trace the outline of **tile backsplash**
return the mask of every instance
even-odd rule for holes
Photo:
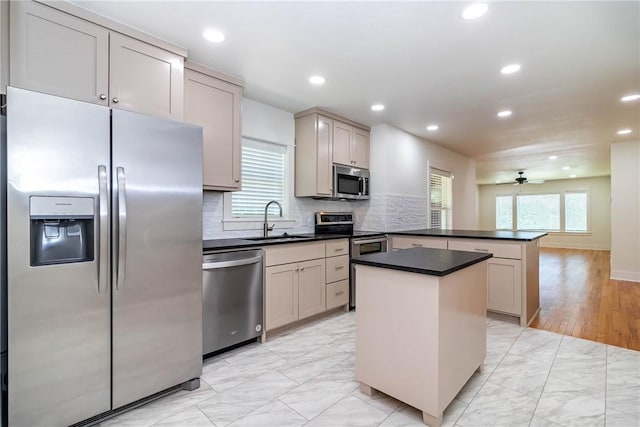
[[[427,228],[427,198],[423,197],[397,194],[384,194],[382,195],[372,195],[370,200],[364,201],[341,201],[321,200],[309,198],[293,198],[290,208],[290,218],[295,221],[294,227],[285,230],[290,233],[309,233],[314,231],[314,213],[318,211],[354,212],[355,220],[355,228],[359,230],[382,231],[388,231]],[[205,191],[203,198],[203,239],[213,239],[254,236],[258,234],[259,230],[224,231],[222,222],[224,213],[223,202],[223,193]]]

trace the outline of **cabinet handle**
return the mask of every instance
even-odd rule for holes
[[[343,292],[345,291],[338,291],[340,292],[336,292],[335,295],[335,296],[339,296],[345,293]]]
[[[100,100],[106,100],[107,98],[108,97],[104,94],[100,94],[99,97]]]
[[[474,248],[475,251],[486,252],[490,251],[488,249],[478,248]]]
[[[293,270],[297,272],[299,271],[299,268],[297,268],[295,269]]]
[[[235,180],[236,184],[237,183],[240,181],[237,177]]]
[[[344,268],[344,266],[337,266],[336,265],[335,270],[339,270]]]
[[[117,103],[119,102],[118,98],[114,97],[112,100],[113,103]]]
[[[304,271],[304,268],[300,268],[299,271]]]
[[[340,252],[344,250],[344,248],[337,248],[333,250],[336,252]]]
[[[423,245],[421,244],[416,243],[412,243],[412,246],[415,247],[423,247]]]

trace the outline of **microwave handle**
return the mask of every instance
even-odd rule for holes
[[[359,193],[360,195],[364,195],[365,193],[365,178],[363,177],[362,176],[359,180]]]
[[[369,195],[369,179],[365,177],[362,180],[363,190],[361,194],[366,196]]]

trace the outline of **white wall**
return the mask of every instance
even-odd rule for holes
[[[422,228],[427,227],[427,192],[428,166],[430,162],[435,166],[450,171],[454,174],[453,193],[453,225],[457,228],[476,228],[476,205],[475,162],[471,159],[411,135],[391,126],[381,125],[371,129],[371,199],[367,201],[333,201],[293,197],[293,185],[289,202],[290,218],[294,220],[293,226],[287,232],[313,232],[314,226],[313,213],[317,211],[354,211],[357,228],[362,230],[389,231]],[[242,125],[242,136],[294,146],[294,119],[291,113],[244,98],[243,102]],[[223,231],[223,193],[206,191],[204,195],[203,218],[203,239],[225,238],[258,235],[260,230]]]
[[[561,193],[565,191],[578,190],[588,190],[590,200],[589,225],[590,233],[551,233],[540,240],[541,246],[548,247],[603,250],[609,250],[611,246],[611,219],[609,206],[611,182],[610,176],[578,179],[548,181],[543,184],[514,186],[510,185],[479,185],[479,229],[495,230],[495,195],[523,194]]]
[[[640,282],[640,141],[614,143],[611,146],[611,215],[612,219],[611,228],[611,279]]]
[[[428,200],[427,195],[428,165],[449,171],[454,175],[453,186],[453,227],[460,229],[474,229],[477,225],[476,209],[475,160],[464,156],[385,124],[373,127],[371,134],[371,153],[372,195],[371,206],[363,219],[366,223],[371,215],[384,218],[383,228],[388,231],[424,228],[428,226],[427,215]],[[382,208],[384,215],[379,214]]]

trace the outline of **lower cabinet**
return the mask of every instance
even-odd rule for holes
[[[325,311],[325,259],[319,259],[299,263],[298,280],[298,310],[299,320]]]
[[[265,272],[265,307],[266,311],[265,328],[268,331],[325,311],[325,259],[317,259],[302,262],[266,267]]]
[[[498,258],[490,258],[488,262],[487,309],[520,316],[522,312],[521,301],[522,283],[521,260]]]

